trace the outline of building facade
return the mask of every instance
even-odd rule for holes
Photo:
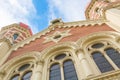
[[[60,19],[56,19],[52,21],[48,28],[34,35],[33,36],[30,27],[22,23],[9,25],[2,28],[0,32],[0,80],[120,80],[120,24],[120,0],[92,0],[86,9],[85,14],[86,16],[86,20],[82,21],[70,22],[64,22]]]

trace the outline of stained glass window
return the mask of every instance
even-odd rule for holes
[[[60,68],[59,64],[55,64],[53,65],[52,65],[50,69],[50,73],[49,80],[61,80],[61,75]]]
[[[67,80],[78,80],[75,68],[73,62],[70,60],[66,60],[68,61],[65,61],[63,65],[64,73],[64,79]]]
[[[109,48],[105,50],[107,54],[118,67],[120,68],[120,53],[116,50],[112,48]]]
[[[109,71],[114,70],[110,63],[106,60],[106,58],[99,52],[95,52],[93,53],[92,54],[93,60],[94,60],[99,69],[102,73],[105,72]]]

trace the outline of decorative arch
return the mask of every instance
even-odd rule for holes
[[[91,42],[95,42],[95,41],[104,39],[105,40],[111,40],[111,39],[115,41],[119,41],[120,38],[117,37],[120,37],[120,34],[118,32],[110,31],[100,31],[102,32],[98,32],[90,34],[87,36],[83,37],[77,41],[77,45],[78,44],[80,48],[86,47],[87,44],[88,46]]]
[[[95,71],[99,73],[98,74],[106,72],[115,70],[119,70],[120,60],[119,56],[120,56],[119,50],[120,51],[118,48],[120,48],[120,46],[119,46],[117,41],[118,41],[120,36],[118,32],[110,31],[104,31],[100,32],[94,33],[84,37],[76,42],[78,43],[78,44],[81,49],[83,49],[84,53],[86,56],[88,60],[91,64],[89,65],[93,66],[91,67],[97,70]]]
[[[60,43],[50,47],[46,49],[41,52],[41,59],[45,59],[49,54],[50,56],[52,52],[63,50],[68,50],[68,49],[72,51],[76,51],[78,49],[78,45],[75,44],[77,43],[71,42],[62,42],[64,43]]]
[[[4,71],[5,75],[3,76],[3,80],[10,80],[10,79],[15,77],[20,75],[18,74],[20,73],[17,73],[22,71],[23,75],[22,73],[22,77],[25,78],[22,80],[27,79],[32,76],[33,69],[35,65],[36,61],[38,61],[38,59],[36,55],[37,54],[39,54],[39,52],[34,52],[36,51],[32,52],[29,52],[19,56],[15,57],[8,61],[1,67],[1,71]],[[30,77],[25,77],[28,76]],[[20,79],[22,79],[21,77]],[[24,70],[26,71],[23,71]]]
[[[71,64],[72,67],[70,68],[74,68],[71,70],[75,71],[73,72],[77,74],[72,78],[76,78],[76,80],[80,79],[78,78],[80,77],[76,75],[79,75],[79,67],[78,69],[76,65],[80,62],[76,62],[78,61],[77,56],[75,53],[76,51],[77,48],[78,50],[78,46],[73,42],[63,42],[65,43],[60,43],[56,45],[50,47],[41,52],[42,56],[41,54],[41,59],[45,62],[44,65],[44,69],[43,67],[44,71],[43,73],[44,75],[45,73],[44,78],[46,77],[46,79],[44,80],[53,80],[53,78],[62,80],[65,79],[66,79],[70,77],[67,76],[67,78],[66,77],[66,75],[64,75],[64,73],[63,66],[65,61],[69,60],[74,64]],[[57,70],[58,74],[54,73],[55,72],[56,72]],[[48,77],[45,76],[50,76]],[[55,75],[57,76],[54,76]]]

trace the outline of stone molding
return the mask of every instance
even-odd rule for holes
[[[101,25],[109,21],[102,19],[99,20],[94,20],[96,21],[92,20],[82,21],[70,22],[64,23],[64,25],[57,26],[52,25],[50,26],[46,29],[41,32],[38,33],[28,38],[23,41],[20,42],[13,46],[12,50],[16,50],[20,47],[22,47],[26,44],[28,44],[32,41],[37,40],[35,39],[41,38],[41,36],[45,35],[53,30],[55,30],[56,27],[59,28],[66,28],[79,27],[84,27],[82,26],[86,27],[90,25],[95,26],[93,25],[99,24],[97,25]],[[77,25],[76,26],[76,24],[77,24]]]

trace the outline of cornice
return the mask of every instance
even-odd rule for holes
[[[87,21],[66,22],[66,23],[62,23],[62,24],[61,23],[58,25],[58,24],[55,24],[55,25],[50,25],[49,27],[41,32],[40,32],[26,39],[25,40],[18,43],[13,46],[12,50],[17,50],[19,47],[23,47],[25,44],[29,44],[31,41],[34,41],[35,39],[41,38],[41,36],[46,35],[46,33],[48,33],[56,29],[55,28],[72,28],[72,27],[83,27],[83,26],[86,27],[86,26],[92,25],[92,26],[98,24],[98,25],[102,25],[104,23],[108,22],[108,21],[102,19],[101,20],[95,20],[95,21],[94,20],[87,20]],[[61,25],[60,25],[61,24]],[[56,26],[55,26],[56,25]]]
[[[81,27],[91,25],[96,25],[96,24],[100,25],[108,21],[104,19],[99,19],[97,20],[90,20],[78,21],[72,22],[60,23],[53,25],[49,26],[48,28],[52,29],[53,30],[56,28],[66,28],[77,27]]]

